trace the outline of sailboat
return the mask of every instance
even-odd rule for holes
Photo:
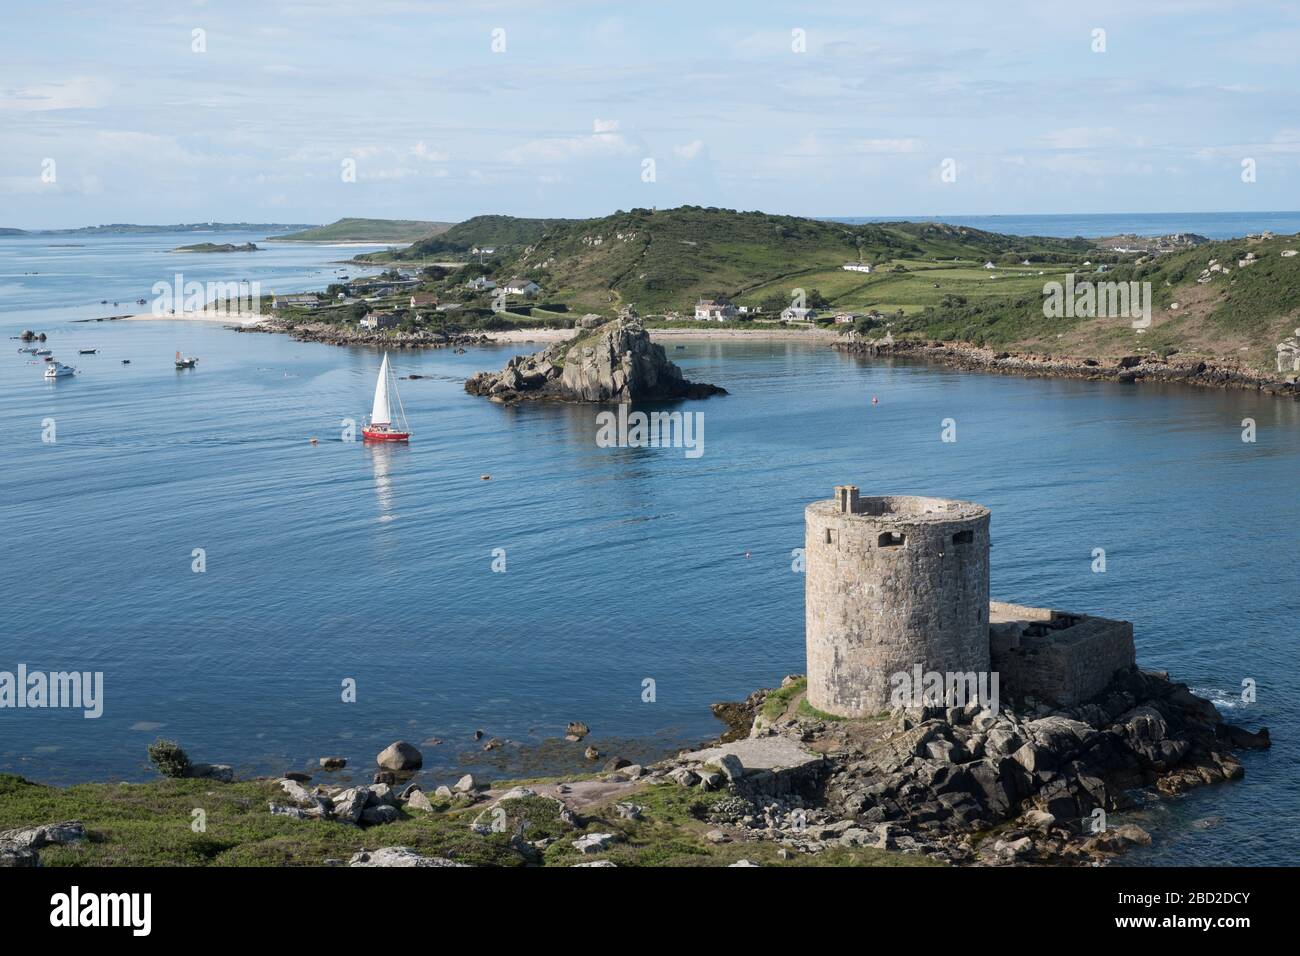
[[[377,381],[369,424],[363,427],[362,432],[365,441],[408,441],[410,436],[400,398],[397,392],[396,382],[391,373],[387,353],[385,353]],[[401,421],[401,428],[396,427],[391,415],[389,394],[390,388],[397,399]]]

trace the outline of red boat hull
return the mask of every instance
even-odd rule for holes
[[[402,432],[376,429],[367,426],[362,429],[363,437],[365,441],[387,442],[405,442],[409,440],[410,435],[406,432]]]

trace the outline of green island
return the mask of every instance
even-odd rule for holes
[[[251,242],[241,244],[227,243],[218,244],[214,243],[204,243],[181,246],[171,251],[178,253],[228,253],[260,251],[259,247]]]
[[[1278,348],[1300,322],[1300,239],[1268,234],[1215,242],[1197,236],[1081,238],[1022,237],[933,222],[847,223],[685,205],[667,210],[634,209],[595,219],[527,219],[496,215],[475,217],[399,249],[356,256],[354,263],[386,269],[378,279],[332,285],[316,302],[296,304],[278,313],[282,318],[348,325],[380,312],[374,330],[394,337],[426,330],[443,335],[534,328],[583,328],[632,310],[647,328],[751,332],[823,330],[864,343],[887,338],[898,347],[931,343],[1108,364],[1134,355],[1234,367],[1258,376],[1283,371]],[[1044,303],[1053,282],[1069,289],[1096,286],[1098,303],[1116,288],[1133,292],[1134,314],[1091,314],[1084,308],[1049,315]],[[1136,322],[1140,300],[1150,321]]]
[[[316,226],[285,234],[268,236],[269,240],[303,242],[410,242],[437,235],[450,228],[452,223],[416,220],[401,220],[358,218],[342,218],[328,225]]]

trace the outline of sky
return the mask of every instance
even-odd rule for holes
[[[57,228],[112,222],[328,222],[345,215],[453,221],[484,213],[582,218],[634,207],[712,206],[814,216],[889,216],[1290,210],[1300,205],[1300,3],[1251,1],[938,2],[570,2],[398,0],[196,0],[5,3],[0,13],[0,227]]]

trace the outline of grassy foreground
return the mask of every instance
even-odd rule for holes
[[[90,838],[74,845],[46,847],[39,852],[44,866],[248,866],[321,865],[328,859],[347,861],[356,851],[403,845],[429,856],[446,856],[463,863],[484,866],[523,866],[526,858],[509,845],[515,832],[528,841],[555,838],[534,863],[555,867],[607,858],[620,866],[725,866],[743,858],[764,865],[862,866],[936,865],[926,858],[868,848],[843,848],[783,860],[772,842],[710,843],[704,834],[715,827],[706,821],[709,805],[731,797],[725,792],[706,793],[669,784],[651,784],[624,798],[643,807],[642,820],[622,820],[610,805],[586,809],[573,827],[561,821],[555,802],[537,796],[503,802],[507,815],[506,832],[478,833],[470,826],[484,811],[484,803],[470,807],[434,800],[434,811],[403,810],[397,822],[361,829],[327,821],[299,820],[270,814],[267,803],[287,803],[275,779],[222,784],[204,780],[165,779],[143,784],[86,784],[60,788],[33,783],[12,775],[0,775],[0,830],[73,819],[84,821]],[[615,833],[621,838],[604,853],[583,855],[573,848],[572,841],[586,832]],[[202,810],[204,828],[196,833],[198,810]]]

